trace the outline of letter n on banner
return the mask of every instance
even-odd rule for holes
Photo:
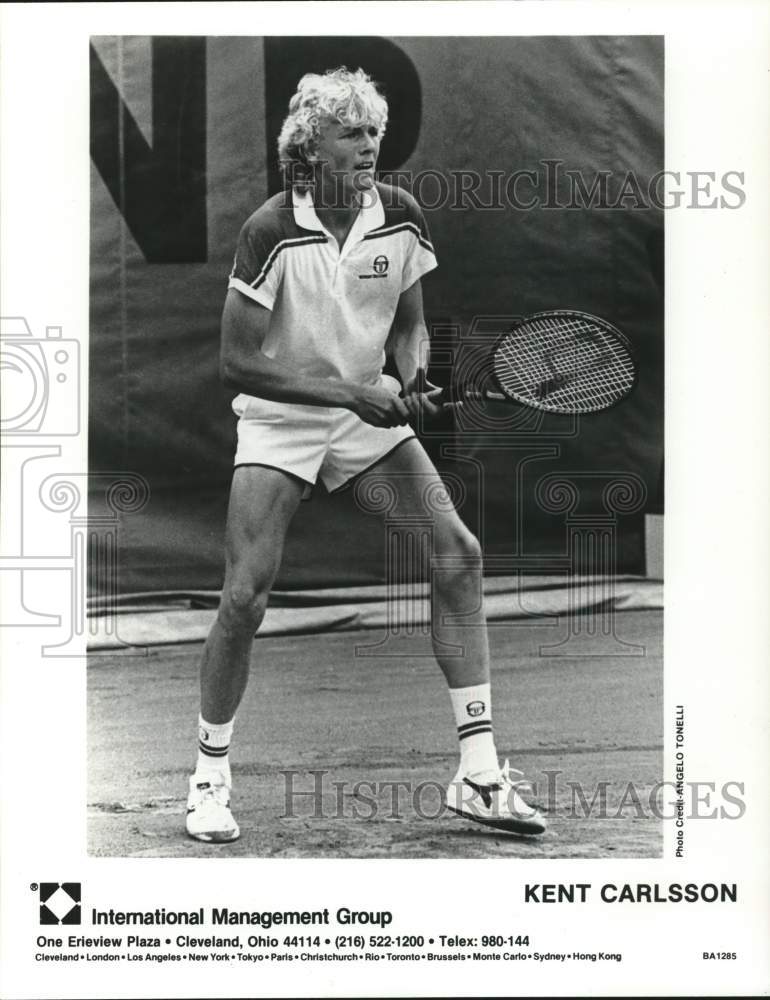
[[[94,38],[90,50],[91,158],[132,235],[149,263],[194,263],[207,261],[206,151],[206,38],[173,36],[149,38],[149,57],[143,57],[143,50],[122,37]],[[150,142],[126,103],[124,92],[129,81],[136,90],[145,80],[151,103],[151,121],[144,123],[152,137]]]

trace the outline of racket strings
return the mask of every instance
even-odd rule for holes
[[[598,325],[576,316],[531,319],[522,324],[505,337],[495,352],[495,371],[501,388],[515,399],[547,409],[577,412],[604,408],[622,397],[630,390],[634,380],[634,366],[628,350],[618,338]]]

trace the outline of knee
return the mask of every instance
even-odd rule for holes
[[[441,544],[437,545],[433,563],[434,569],[434,582],[439,591],[450,590],[467,586],[471,580],[478,580],[482,569],[482,552],[480,543],[473,533],[463,525],[457,530],[452,532],[450,536],[443,539]]]
[[[482,552],[481,545],[477,537],[471,532],[467,530],[459,543],[460,551],[461,555],[468,560],[469,564],[480,565],[482,561]]]
[[[267,605],[269,593],[269,584],[259,579],[235,580],[226,584],[222,594],[219,611],[219,621],[226,630],[232,632],[246,631],[253,634],[262,622]]]
[[[482,562],[482,552],[480,543],[476,537],[464,524],[460,524],[443,538],[439,540],[436,546],[436,554],[440,556],[446,556],[468,564],[469,569]]]

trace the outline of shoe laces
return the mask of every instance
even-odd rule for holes
[[[196,787],[200,797],[200,804],[214,804],[225,807],[229,805],[229,788],[223,783],[219,783],[215,784],[209,780],[196,783]]]
[[[534,791],[532,784],[521,771],[510,767],[508,759],[506,760],[500,771],[500,777],[502,781],[511,786],[521,795],[534,796]]]
[[[501,768],[496,771],[488,771],[474,774],[471,779],[476,785],[492,789],[503,791],[506,786],[514,789],[520,796],[534,796],[534,789],[530,782],[521,771],[511,767],[507,759]]]

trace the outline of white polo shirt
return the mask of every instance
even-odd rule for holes
[[[317,218],[311,194],[283,193],[270,199],[247,220],[241,231],[229,285],[272,311],[268,334],[261,348],[264,354],[307,376],[350,379],[366,385],[378,380],[385,360],[384,349],[400,295],[437,264],[422,212],[412,196],[398,188],[377,184],[355,221],[342,250]],[[240,397],[233,403],[236,412],[241,412],[249,397]]]

